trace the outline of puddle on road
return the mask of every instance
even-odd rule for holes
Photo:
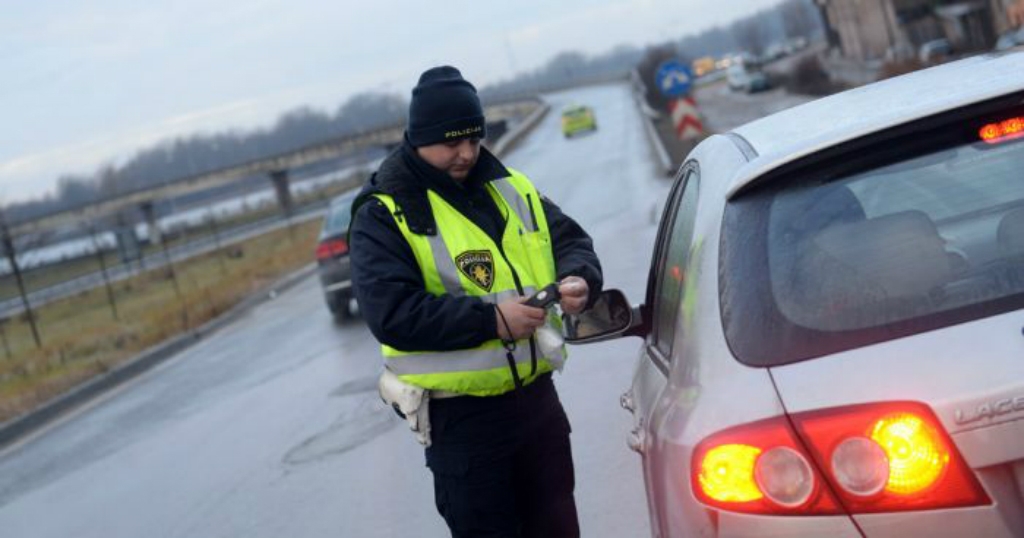
[[[312,436],[287,452],[282,460],[289,465],[298,465],[316,462],[330,457],[339,455],[367,443],[397,426],[405,426],[405,422],[399,419],[381,400],[377,392],[377,378],[373,377],[354,380],[340,386],[331,393],[332,396],[355,396],[345,401],[345,408],[335,421],[323,431]]]
[[[377,391],[378,376],[372,376],[352,380],[344,383],[330,393],[331,396],[338,397],[352,395],[364,392],[373,392],[375,395]]]

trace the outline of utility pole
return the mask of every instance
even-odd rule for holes
[[[17,285],[24,309],[26,313],[37,348],[42,348],[42,345],[34,313],[29,302],[26,291],[22,274],[17,259],[16,252],[7,222],[4,214],[0,211],[0,243],[6,255]]]
[[[119,314],[117,309],[115,295],[111,284],[105,259],[102,247],[97,238],[95,225],[92,223],[88,225],[93,245],[101,271],[102,276],[108,297],[108,301],[111,308],[113,319],[119,321]]]

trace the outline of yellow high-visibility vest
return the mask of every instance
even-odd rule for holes
[[[385,204],[412,250],[425,282],[426,291],[434,295],[475,296],[490,304],[497,304],[507,299],[531,294],[556,280],[556,271],[550,232],[538,191],[523,174],[510,169],[511,176],[489,182],[486,187],[506,221],[501,244],[496,244],[487,233],[432,191],[428,190],[427,195],[438,233],[432,236],[412,233],[391,196],[380,193],[373,195]],[[428,389],[478,396],[502,395],[516,387],[505,349],[500,340],[494,339],[474,348],[446,351],[399,350],[382,344],[386,367],[405,382]],[[541,356],[541,349],[528,339],[517,341],[513,355],[518,376],[525,386],[538,376],[561,366],[565,359],[564,346],[551,356]],[[561,333],[561,319],[549,311],[547,324]]]

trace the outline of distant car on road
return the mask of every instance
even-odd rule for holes
[[[733,64],[727,69],[726,76],[729,88],[734,91],[741,91],[749,93],[753,93],[766,90],[770,87],[767,77],[762,70],[748,70],[746,66],[742,64]]]
[[[729,66],[726,71],[726,78],[729,88],[734,91],[741,91],[746,89],[748,78],[746,70],[742,64],[734,63]]]
[[[921,45],[919,49],[918,56],[919,61],[926,64],[940,63],[951,58],[954,52],[951,44],[946,38],[942,38],[930,41]]]
[[[587,106],[579,105],[570,105],[563,110],[561,118],[561,123],[563,135],[567,138],[569,138],[580,132],[593,131],[597,129],[597,124],[593,109]]]
[[[1003,51],[1021,48],[1024,48],[1024,25],[1022,27],[1006,32],[999,37],[994,48],[997,51]]]
[[[769,80],[766,74],[762,71],[761,70],[748,72],[748,80],[746,90],[749,93],[754,93],[767,90],[770,88]]]
[[[351,221],[351,206],[357,194],[357,189],[331,199],[319,236],[315,254],[318,266],[318,272],[327,306],[332,315],[339,321],[351,318],[353,313],[351,307],[353,295],[349,254],[348,233]]]
[[[621,292],[605,290],[591,310],[566,320],[568,342],[598,341],[623,334],[643,337],[632,385],[620,401],[634,416],[628,445],[640,453],[653,534],[662,538],[689,536],[795,536],[866,537],[955,536],[1024,537],[1024,180],[1024,54],[982,55],[897,77],[798,106],[703,140],[684,160],[665,204],[655,243],[644,304],[631,308]]]
[[[783,58],[792,52],[787,43],[781,42],[771,44],[767,47],[762,55],[762,63],[768,63]]]

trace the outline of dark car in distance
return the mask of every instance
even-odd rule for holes
[[[348,232],[351,220],[351,206],[358,192],[354,190],[338,196],[331,200],[323,222],[316,249],[316,256],[319,276],[322,286],[327,307],[336,320],[346,320],[353,316],[351,305],[353,295],[348,240]]]

